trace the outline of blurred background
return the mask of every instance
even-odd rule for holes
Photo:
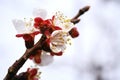
[[[41,80],[120,80],[120,48],[120,9],[120,0],[10,0],[0,0],[0,38],[0,70],[0,79],[4,78],[6,74],[8,69],[13,63],[16,60],[23,54],[25,50],[24,43],[23,39],[17,38],[15,36],[17,32],[16,31],[12,23],[12,19],[16,18],[21,19],[28,17],[28,18],[32,16],[32,12],[34,8],[42,8],[47,10],[49,16],[52,16],[53,12],[60,11],[64,13],[64,15],[65,15],[71,18],[77,13],[80,8],[82,8],[87,5],[91,6],[90,10],[80,17],[81,19],[80,23],[76,24],[76,28],[77,26],[80,32],[80,36],[77,38],[73,40],[73,44],[67,50],[63,56],[54,58],[54,62],[50,65],[48,66],[44,66],[40,67],[40,71],[42,72],[41,76]],[[21,68],[19,72],[24,71],[33,64],[33,62],[28,60],[25,65]]]

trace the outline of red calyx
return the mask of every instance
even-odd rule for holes
[[[25,41],[29,41],[33,40],[34,37],[29,34],[25,34],[24,33],[23,38]]]
[[[51,19],[46,19],[48,20],[43,21],[43,24],[48,26],[48,28],[51,24],[52,25]]]
[[[37,18],[34,18],[34,23],[35,21],[34,26],[35,28],[39,29],[41,23],[43,23],[43,19],[39,17],[35,17]]]
[[[36,75],[37,74],[37,70],[39,69],[36,68],[34,68],[28,71],[28,74],[29,72],[31,77],[32,77]]]
[[[28,49],[34,46],[34,36],[33,36],[29,34],[25,34],[24,33],[23,38],[25,41],[25,45],[27,49]]]
[[[34,60],[36,64],[40,64],[41,62],[41,53],[42,51],[41,50],[37,50],[34,56]]]
[[[34,22],[39,23],[43,22],[43,19],[39,17],[36,17],[34,20]]]
[[[59,53],[51,52],[50,55],[52,56],[56,55],[57,56],[62,56],[63,52],[57,52]]]

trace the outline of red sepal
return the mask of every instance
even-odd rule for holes
[[[54,53],[56,52],[51,52],[50,55],[52,56],[56,55],[57,56],[62,56],[63,52],[61,51],[62,52]]]
[[[34,68],[30,70],[29,68],[28,73],[30,73],[30,77],[32,77],[36,75],[38,70],[37,68]]]
[[[54,29],[57,30],[61,30],[63,29],[58,26],[54,26]]]
[[[23,37],[24,40],[27,41],[31,41],[35,38],[29,34],[24,34]]]
[[[41,34],[40,33],[40,31],[36,31],[30,34],[35,35]]]
[[[39,25],[41,24],[38,23],[34,23],[34,27],[38,29],[39,29]]]
[[[16,37],[23,37],[24,34],[17,34]]]
[[[37,18],[34,18],[34,22],[39,23],[43,22],[43,19],[39,17],[35,17]]]
[[[34,58],[34,60],[36,64],[40,64],[41,62],[41,53],[42,51],[41,50],[37,50],[35,53]]]

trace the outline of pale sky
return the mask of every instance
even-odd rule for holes
[[[69,47],[63,56],[54,58],[54,62],[51,65],[43,67],[45,66],[40,67],[41,72],[42,70],[41,80],[96,80],[97,75],[101,75],[103,79],[101,80],[120,80],[120,61],[119,63],[120,57],[120,26],[120,10],[119,12],[120,6],[120,1],[118,0],[11,0],[13,1],[7,0],[1,0],[0,3],[0,27],[1,25],[0,34],[0,55],[1,53],[0,60],[0,79],[3,79],[7,72],[8,67],[24,53],[25,49],[23,40],[15,37],[16,33],[17,33],[12,23],[12,19],[16,18],[21,19],[25,17],[30,17],[32,16],[32,12],[34,8],[42,8],[47,10],[48,12],[48,17],[51,17],[54,12],[59,11],[63,12],[65,16],[72,17],[77,13],[79,9],[87,5],[91,6],[90,10],[82,16],[81,17],[81,22],[76,25],[78,28],[80,32],[80,36],[77,38],[73,40],[73,45]],[[24,66],[22,67],[20,71],[24,71],[33,64],[32,61],[28,60]],[[96,69],[98,67],[102,67],[102,70],[100,71]]]

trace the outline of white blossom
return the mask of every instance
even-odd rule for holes
[[[42,17],[40,18],[45,19],[47,15],[47,11],[45,9],[35,8],[33,11],[33,16],[38,17]]]
[[[70,38],[68,33],[62,30],[57,30],[53,32],[51,36],[50,48],[53,52],[57,53],[61,51],[64,52],[65,48],[66,50],[66,45],[70,42],[71,38]]]
[[[74,28],[74,24],[69,20],[72,20],[66,17],[68,16],[64,16],[63,13],[62,14],[59,10],[57,13],[56,11],[54,22],[53,20],[54,25],[61,27],[63,30],[67,32],[72,29],[73,26]]]
[[[27,21],[23,20],[15,19],[13,20],[12,21],[14,26],[18,33],[19,34],[27,34],[32,33],[38,30],[34,28],[33,25],[32,20]]]
[[[18,34],[25,34],[28,33],[26,34],[32,33],[36,31],[38,31],[38,30],[34,28],[33,23],[33,18],[28,19],[24,18],[24,20],[14,19],[12,20],[13,24],[14,25],[16,30],[17,30]],[[34,18],[37,17],[45,18],[47,14],[46,10],[42,9],[34,9],[33,12],[33,16]]]
[[[54,59],[54,57],[48,54],[46,53],[48,52],[42,51],[41,60],[41,64],[40,62],[39,66],[46,66],[52,63]]]

